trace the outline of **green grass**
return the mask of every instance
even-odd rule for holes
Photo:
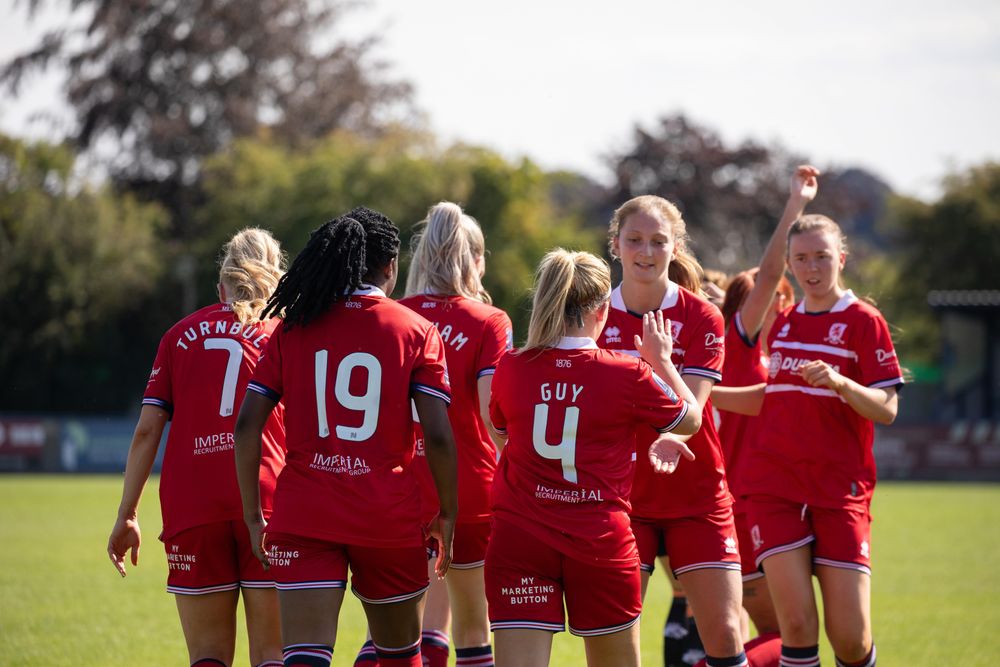
[[[164,592],[165,556],[156,538],[160,526],[154,481],[149,486],[140,514],[145,540],[139,565],[122,581],[106,557],[105,548],[120,493],[119,476],[72,477],[0,475],[0,665],[49,666],[70,665],[185,665],[186,653],[172,597]],[[1000,573],[993,559],[1000,549],[1000,485],[882,484],[875,500],[873,605],[874,627],[881,665],[993,665],[1000,646]],[[660,572],[654,575],[642,627],[643,665],[661,666],[661,625],[666,614],[667,586]],[[349,594],[341,615],[341,632],[333,664],[350,665],[363,636],[364,622],[359,603]],[[570,667],[584,664],[582,641],[565,633],[556,636],[552,665]],[[245,636],[241,633],[236,665],[247,665]],[[824,665],[834,664],[828,645],[822,640]]]

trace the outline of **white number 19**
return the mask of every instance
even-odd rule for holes
[[[369,439],[375,432],[378,423],[382,370],[377,358],[367,353],[355,352],[346,356],[339,364],[336,373],[334,396],[343,407],[352,410],[363,412],[364,416],[360,426],[336,426],[337,437],[343,440],[362,441]],[[328,437],[330,433],[326,408],[326,398],[328,350],[318,350],[315,354],[315,390],[318,420],[319,437]],[[359,367],[367,369],[367,384],[365,392],[361,395],[350,394],[350,382],[353,370]]]

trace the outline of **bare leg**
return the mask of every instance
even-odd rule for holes
[[[782,641],[785,646],[804,647],[818,644],[818,615],[812,582],[812,549],[810,544],[796,549],[770,556],[762,562],[779,625]]]
[[[639,630],[639,622],[626,629],[612,634],[584,638],[588,667],[639,667],[640,663]]]
[[[742,583],[739,571],[719,569],[701,569],[690,571],[680,575],[679,579],[682,583],[695,618],[706,654],[718,657],[725,657],[737,655],[743,650],[740,615],[742,603]]]
[[[282,642],[286,646],[294,644],[311,644],[335,646],[339,613],[345,593],[343,589],[324,589],[279,591]]]
[[[231,665],[234,659],[236,636],[236,610],[239,592],[235,589],[231,591],[224,591],[202,595],[175,595],[178,612],[188,649],[190,662],[193,663],[200,659],[213,658]]]
[[[246,589],[242,589],[249,647],[250,665],[257,665],[268,660],[282,662],[282,647],[279,604],[277,592],[274,588]]]
[[[824,625],[835,654],[839,659],[849,662],[855,662],[865,659],[872,647],[871,613],[870,608],[870,576],[859,571],[820,565],[816,565],[816,574],[819,581],[824,603]]]
[[[460,570],[450,569],[447,575],[448,593],[453,613],[452,623],[454,644],[456,648],[469,648],[489,645],[489,625],[485,592],[484,567],[477,568]]]
[[[553,633],[540,630],[513,629],[495,631],[494,635],[495,653],[495,664],[499,667],[547,667],[550,659]]]

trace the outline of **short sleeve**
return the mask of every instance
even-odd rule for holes
[[[682,374],[706,377],[716,382],[721,381],[724,361],[724,320],[719,310],[706,302],[700,312],[694,313],[693,322],[695,326],[685,344]]]
[[[411,393],[423,393],[440,399],[450,406],[451,399],[450,385],[447,370],[444,346],[439,333],[433,325],[429,325],[425,330],[423,343],[420,349],[411,375],[410,382]]]
[[[500,399],[503,394],[506,378],[505,366],[502,362],[498,362],[497,368],[493,380],[489,405],[489,413],[492,426],[500,435],[507,435],[507,421],[500,405]]]
[[[688,404],[679,397],[667,383],[655,374],[647,363],[639,361],[634,402],[636,422],[647,424],[660,433],[671,432],[683,420],[688,410]]]
[[[904,384],[904,380],[888,327],[887,323],[881,315],[875,314],[866,325],[864,334],[856,351],[861,372],[861,383],[868,387],[881,388],[895,387]]]
[[[247,390],[260,394],[275,402],[279,402],[283,394],[282,359],[283,322],[275,328],[258,360],[252,377],[247,386]]]
[[[158,407],[172,414],[173,410],[173,405],[171,367],[171,350],[168,333],[160,341],[157,352],[142,399],[142,404]]]
[[[484,329],[478,357],[476,361],[476,379],[493,374],[500,359],[505,353],[513,348],[513,335],[511,319],[505,313],[501,312],[493,316],[486,321]]]

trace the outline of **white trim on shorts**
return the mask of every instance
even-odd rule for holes
[[[275,588],[275,584],[273,580],[240,580],[239,584],[241,588],[248,589],[271,589]]]
[[[742,566],[740,562],[724,561],[716,561],[714,562],[702,562],[684,566],[680,568],[671,568],[675,577],[688,572],[703,569],[717,569],[742,571]]]
[[[854,570],[870,576],[872,573],[870,568],[859,563],[840,561],[825,558],[813,557],[813,565],[822,565],[841,569]]]
[[[465,570],[469,570],[484,567],[485,563],[485,559],[473,562],[457,564],[453,562],[449,565],[450,569]]]
[[[346,589],[346,580],[315,580],[313,581],[304,581],[289,583],[283,583],[275,582],[274,587],[279,591],[302,590],[325,589]]]
[[[240,586],[239,581],[230,583],[203,587],[187,587],[168,584],[166,588],[168,593],[183,595],[204,595],[219,592],[237,590]]]
[[[755,566],[760,568],[763,561],[768,557],[782,553],[794,550],[811,543],[815,541],[815,536],[811,534],[794,542],[777,546],[762,552],[755,557]]]
[[[610,626],[588,630],[580,630],[574,629],[571,625],[569,628],[570,633],[576,636],[587,637],[609,635],[627,629],[640,621],[641,614],[637,614],[634,618],[622,624],[614,626]]]
[[[562,623],[549,623],[537,621],[523,620],[504,621],[490,622],[490,629],[493,633],[499,630],[517,629],[540,630],[547,631],[555,633],[564,631],[566,626]]]
[[[748,574],[742,575],[742,582],[747,583],[764,577],[765,575],[763,572],[758,571]]]
[[[352,592],[357,598],[366,603],[373,604],[388,604],[405,601],[420,596],[429,588],[429,584],[413,592],[405,593],[400,595],[379,599],[373,599],[364,597],[352,586]]]

